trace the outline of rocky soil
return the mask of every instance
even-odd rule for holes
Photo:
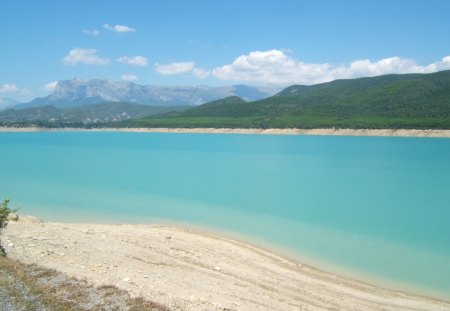
[[[135,310],[168,311],[166,307],[146,301],[141,298],[131,298],[128,293],[113,286],[104,286],[96,287],[83,280],[72,278],[63,273],[48,269],[35,265],[28,265],[3,257],[0,260],[0,311],[23,311],[28,310],[32,311],[63,310],[85,311],[90,310],[117,310],[115,311]]]
[[[450,302],[385,289],[350,279],[323,272],[316,269],[282,257],[245,243],[196,231],[157,225],[116,225],[43,223],[24,217],[18,223],[11,222],[6,230],[5,241],[11,258],[63,272],[68,276],[85,281],[95,287],[114,286],[129,293],[133,297],[141,296],[150,301],[166,306],[171,310],[359,310],[440,310],[450,310]],[[82,304],[83,300],[75,300],[73,304]]]

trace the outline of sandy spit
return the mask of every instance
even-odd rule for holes
[[[450,302],[389,290],[330,274],[285,258],[248,244],[223,237],[187,229],[156,225],[125,225],[42,223],[31,217],[23,216],[19,222],[10,222],[3,238],[11,258],[28,263],[34,263],[63,272],[79,279],[84,279],[94,285],[113,284],[135,296],[141,295],[149,300],[169,306],[172,310],[295,310],[299,311],[332,310],[450,310]]]
[[[450,138],[450,130],[435,130],[429,129],[425,130],[405,129],[244,129],[222,128],[122,128],[118,129],[114,128],[90,129],[74,128],[63,128],[53,129],[34,127],[19,128],[9,127],[0,127],[0,132],[33,132],[72,131],[82,131],[135,132],[168,133],[188,133],[243,134],[255,134],[278,135],[326,135],[349,136],[390,136],[413,137],[443,137]]]

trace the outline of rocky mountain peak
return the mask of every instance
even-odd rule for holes
[[[242,85],[216,87],[200,86],[161,86],[143,85],[127,82],[117,82],[98,78],[89,80],[75,79],[58,81],[53,93],[43,98],[38,98],[28,103],[19,105],[18,108],[25,108],[49,105],[59,108],[105,102],[131,102],[145,105],[162,106],[199,105],[211,101],[231,96],[238,96],[248,101],[256,100],[271,96],[279,90],[275,88],[264,88]]]

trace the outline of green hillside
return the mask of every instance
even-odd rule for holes
[[[214,101],[189,109],[183,113],[183,116],[190,117],[211,117],[221,115],[226,115],[231,117],[238,116],[233,113],[241,111],[247,102],[237,96],[232,96],[223,99]]]
[[[187,107],[171,107],[149,106],[141,105],[133,103],[117,102],[107,102],[103,103],[76,107],[59,109],[52,106],[48,106],[20,109],[10,109],[0,112],[0,125],[19,125],[21,126],[34,125],[49,127],[97,125],[113,122],[117,122],[133,118],[137,118],[174,111],[183,111]]]
[[[386,75],[377,77],[340,80],[309,86],[290,86],[273,97],[253,102],[246,102],[236,96],[198,106],[176,114],[151,116],[119,123],[120,126],[143,127],[192,127],[293,128],[320,128],[324,127],[357,128],[431,128],[450,129],[450,70],[429,74]]]

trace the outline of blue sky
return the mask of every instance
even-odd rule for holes
[[[450,68],[450,0],[416,0],[294,1],[282,0],[274,1],[154,0],[103,1],[97,0],[42,0],[38,1],[0,0],[0,97],[9,97],[24,101],[51,93],[57,80],[77,78],[104,78],[117,81],[124,80],[142,84],[169,85],[226,85],[240,83],[255,85],[269,85],[312,84],[336,79],[378,75],[388,73],[431,72]]]

